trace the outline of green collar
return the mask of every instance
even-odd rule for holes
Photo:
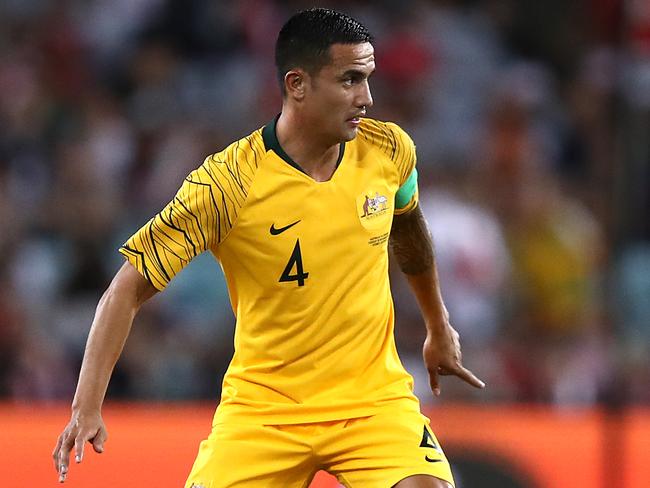
[[[274,119],[265,126],[262,131],[263,142],[267,151],[272,150],[282,159],[290,165],[302,172],[306,174],[306,172],[294,161],[288,156],[281,146],[277,138],[276,129],[276,125],[280,115],[277,115]],[[343,157],[345,149],[345,142],[340,144],[339,156],[336,163],[336,167],[337,169]]]

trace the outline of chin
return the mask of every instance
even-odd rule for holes
[[[352,129],[348,129],[345,131],[341,142],[347,142],[352,141],[356,137],[358,132],[358,128],[354,128]]]

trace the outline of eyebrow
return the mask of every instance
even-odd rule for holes
[[[347,70],[343,73],[342,72],[341,77],[352,76],[357,76],[366,77],[366,73],[366,72],[361,70],[352,68]],[[373,69],[367,76],[370,77],[375,71],[375,69]]]

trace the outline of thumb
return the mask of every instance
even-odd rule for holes
[[[92,442],[94,450],[98,453],[102,453],[104,450],[104,443],[107,439],[107,435],[104,429],[102,428],[101,427],[97,434],[93,439]]]
[[[440,394],[439,377],[437,368],[429,369],[429,373],[430,385],[432,391],[435,396],[439,396]]]

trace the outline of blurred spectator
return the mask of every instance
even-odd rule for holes
[[[418,147],[421,204],[434,234],[444,297],[465,348],[465,362],[487,379],[490,388],[480,395],[450,381],[444,385],[450,398],[487,401],[543,400],[561,405],[593,403],[601,397],[604,386],[624,376],[625,395],[637,402],[648,402],[648,238],[648,122],[649,10],[644,1],[590,1],[587,12],[565,3],[409,0],[402,2],[328,2],[367,21],[376,36],[377,72],[372,81],[375,104],[369,116],[397,121],[412,135]],[[114,249],[171,198],[186,174],[230,141],[268,122],[281,107],[272,48],[279,26],[292,10],[311,6],[311,2],[267,0],[222,1],[134,0],[75,2],[16,0],[0,3],[0,272],[0,395],[16,399],[70,399],[96,302],[122,261]],[[207,254],[189,265],[165,292],[146,305],[137,319],[108,391],[112,398],[215,398],[232,352],[232,312],[218,264]],[[394,275],[397,341],[423,400],[431,399],[420,355],[424,330],[401,276]]]
[[[647,387],[650,382],[650,242],[636,242],[625,248],[615,263],[611,305],[615,309],[623,351],[619,358],[626,383],[630,382],[628,393],[632,402],[649,404],[650,400],[650,391]]]

